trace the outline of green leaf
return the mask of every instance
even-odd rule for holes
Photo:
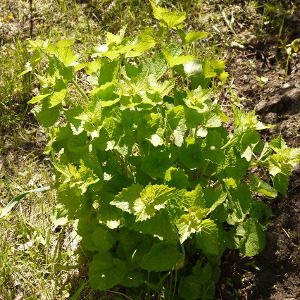
[[[274,151],[279,152],[277,151],[283,150],[287,148],[288,148],[285,141],[284,140],[280,134],[278,137],[270,141],[270,145],[273,150],[274,148]]]
[[[208,261],[203,267],[203,263],[202,259],[199,259],[197,262],[196,266],[194,266],[192,271],[194,275],[198,277],[199,282],[201,282],[201,284],[205,284],[211,279],[213,274],[213,270],[212,266]]]
[[[149,234],[160,239],[173,240],[177,240],[178,238],[177,231],[175,227],[170,223],[169,218],[166,212],[162,210],[161,210],[153,217],[144,221],[136,222],[136,221],[132,224],[128,225],[130,228],[141,233],[145,234]]]
[[[203,252],[209,254],[216,255],[220,254],[219,237],[219,232],[217,226],[214,221],[209,219],[206,219],[201,222],[200,227],[196,235],[197,242],[197,246],[198,248],[203,250]]]
[[[140,262],[144,255],[148,253],[153,244],[153,237],[130,230],[125,227],[119,228],[119,242],[116,253],[120,258],[135,262]]]
[[[277,173],[273,179],[274,186],[283,196],[287,196],[287,191],[289,182],[289,178],[291,178],[287,175],[282,173]]]
[[[102,291],[106,291],[122,282],[126,273],[126,267],[124,262],[119,259],[113,257],[110,253],[106,252],[107,253],[101,253],[94,255],[93,260],[90,264],[89,271],[90,284],[92,288],[101,290]]]
[[[48,52],[53,54],[57,55],[63,64],[67,67],[73,64],[77,61],[77,56],[73,54],[71,47],[72,46],[74,42],[70,40],[61,40],[55,44],[50,44],[47,48]]]
[[[261,226],[256,219],[251,218],[247,220],[247,221],[243,223],[243,227],[245,231],[244,237],[241,239],[240,244],[240,248],[241,252],[247,256],[253,256],[257,254],[263,250],[265,248],[266,240],[265,234]]]
[[[108,228],[113,229],[114,229],[118,228],[121,224],[122,218],[124,213],[117,208],[116,207],[109,204],[102,204],[100,208],[99,207],[98,215],[99,221],[101,224],[105,224]]]
[[[61,103],[65,98],[67,93],[67,89],[62,89],[62,90],[55,92],[52,93],[49,97],[50,108],[51,108]]]
[[[167,9],[157,6],[154,2],[150,1],[153,10],[153,14],[155,18],[159,20],[161,23],[161,25],[169,27],[175,29],[179,29],[183,27],[183,22],[186,18],[186,13],[184,12],[171,11]]]
[[[262,150],[262,144],[260,136],[256,131],[252,131],[248,130],[242,135],[240,142],[241,148],[241,157],[243,157],[248,161],[250,161],[254,153]]]
[[[185,144],[180,149],[179,157],[178,157],[181,163],[186,167],[192,169],[201,167],[201,162],[202,158],[201,149],[202,141],[203,140],[198,139],[194,140],[194,143],[187,143],[187,139]]]
[[[67,211],[69,219],[71,219],[75,217],[78,218],[84,216],[91,207],[89,206],[88,205],[87,198],[83,195],[79,195],[77,188],[72,188],[67,184],[62,184],[58,187],[57,194],[57,199],[58,203],[62,204],[65,210]]]
[[[51,107],[51,105],[49,101],[49,99],[45,98],[45,101],[36,105],[35,106],[32,110],[33,114],[34,112],[35,117],[43,126],[48,127],[53,126],[58,119],[60,115],[61,106],[60,104],[55,106],[56,107]]]
[[[23,193],[14,198],[2,209],[1,213],[0,218],[2,218],[8,214],[13,208],[13,207],[21,201],[27,194],[34,193],[43,192],[51,189],[50,185],[45,187],[39,188],[26,191]]]
[[[249,166],[249,162],[244,158],[241,158],[234,147],[232,147],[225,151],[225,159],[218,165],[218,169],[217,171],[219,178],[232,178],[238,181],[242,179],[245,176]]]
[[[106,33],[107,39],[107,45],[116,44],[116,45],[120,45],[124,37],[126,29],[126,26],[124,26],[124,28],[123,26],[117,35],[109,32]]]
[[[264,181],[259,179],[256,175],[252,174],[250,174],[250,180],[252,192],[253,191],[260,193],[269,197],[273,198],[277,197],[277,191],[267,183]]]
[[[111,230],[104,226],[97,226],[95,230],[93,232],[91,236],[91,242],[93,243],[94,249],[90,249],[88,250],[96,251],[100,253],[104,253],[108,251],[113,246],[116,241],[116,239],[113,234]]]
[[[189,183],[188,181],[188,177],[185,173],[183,169],[175,168],[176,167],[171,167],[166,171],[164,180],[169,186],[174,187],[179,189],[183,189],[188,187]]]
[[[275,177],[278,173],[281,173],[287,175],[285,176],[289,176],[293,167],[293,165],[291,161],[289,153],[291,149],[289,149],[291,148],[283,150],[284,151],[279,154],[275,154],[271,155],[268,159],[269,166],[268,166],[270,174]]]
[[[184,299],[188,299],[193,300],[191,299],[197,300],[195,299],[200,299],[201,288],[202,284],[197,275],[190,275],[182,278],[179,285],[179,295]]]
[[[83,195],[86,191],[89,186],[93,184],[98,182],[100,179],[96,176],[92,170],[86,167],[81,160],[81,164],[78,168],[75,166],[71,164],[65,165],[60,165],[53,163],[55,168],[61,173],[62,173],[61,180],[64,184],[68,183],[70,187],[70,188],[74,188],[74,191],[76,191],[77,195]]]
[[[231,204],[233,212],[232,215],[234,221],[240,222],[244,220],[249,212],[252,204],[253,200],[250,190],[250,186],[245,183],[242,183],[242,184],[238,186],[236,190],[231,191],[231,201],[230,206]]]
[[[168,68],[168,66],[165,58],[163,54],[157,54],[150,58],[146,59],[141,65],[142,71],[140,75],[140,76],[145,77],[150,76],[148,75],[152,74],[156,80],[160,79],[166,72]]]
[[[265,203],[261,201],[255,201],[252,206],[251,208],[250,215],[253,218],[257,220],[263,225],[266,227],[268,225],[269,219],[269,218],[273,216],[271,209]]]
[[[192,206],[189,210],[188,214],[185,214],[180,217],[177,223],[177,226],[180,237],[180,242],[182,243],[188,238],[189,238],[192,233],[198,232],[201,228],[201,223],[203,218],[207,215],[208,211],[208,209],[203,208],[196,206]]]
[[[119,64],[120,64],[118,60],[110,61],[109,60],[105,58],[101,58],[99,61],[95,61],[98,63],[93,67],[92,68],[91,73],[92,73],[88,80],[91,83],[95,86],[99,87],[105,84],[106,83],[112,83],[116,77],[119,71]]]
[[[148,253],[144,256],[142,260],[139,264],[142,268],[148,271],[153,271],[158,272],[172,270],[170,269],[174,268],[181,256],[181,254],[178,250],[178,246],[176,241],[162,241],[164,242],[159,242],[153,245]]]
[[[221,190],[217,190],[214,188],[204,188],[203,191],[205,202],[205,207],[209,209],[209,213],[213,212],[215,209],[225,201],[227,197],[227,193]]]
[[[222,119],[219,113],[212,110],[213,111],[209,111],[204,114],[205,120],[204,126],[208,128],[213,128],[220,127],[222,124]]]
[[[193,61],[197,58],[194,56],[190,55],[186,55],[174,56],[169,52],[167,50],[163,50],[163,53],[167,61],[171,68],[172,68],[175,66],[185,64],[189,62]]]
[[[165,185],[148,185],[143,189],[141,185],[135,184],[125,189],[116,196],[113,201],[110,202],[111,205],[114,205],[120,209],[135,215],[136,217],[136,221],[144,221],[154,216],[156,212],[163,208],[166,202],[171,199],[175,196],[175,189],[169,187]]]
[[[134,201],[133,211],[136,217],[136,221],[143,221],[148,219],[154,216],[160,209],[164,208],[166,202],[175,197],[175,188],[171,188],[165,185],[147,185],[142,191],[139,198]]]
[[[146,280],[145,276],[140,270],[136,265],[135,263],[127,262],[126,263],[126,269],[127,271],[121,283],[122,286],[129,287],[137,287],[144,283]]]
[[[244,129],[245,131],[248,129],[261,130],[269,128],[274,127],[274,125],[269,125],[261,123],[263,122],[258,121],[257,116],[254,111],[247,113],[245,111],[239,110],[236,106],[232,105],[232,107],[234,115],[234,121],[236,128],[241,127],[243,131]]]
[[[225,156],[224,154],[224,150],[221,150],[222,144],[222,138],[221,133],[216,130],[209,130],[207,135],[206,138],[206,145],[203,150],[202,155],[203,153],[203,158],[215,163],[220,163],[224,160]]]
[[[192,32],[187,34],[185,37],[185,43],[187,43],[188,44],[203,38],[209,35],[208,34],[208,33],[201,31],[195,31],[197,32]]]
[[[140,198],[141,191],[143,190],[143,186],[142,186],[138,184],[134,184],[127,188],[124,188],[114,199],[114,200],[110,202],[110,204],[115,206],[122,210],[132,214],[134,213],[133,205],[134,207],[134,201],[139,198]]]
[[[158,150],[155,150],[150,152],[150,154],[146,156],[145,161],[143,162],[141,167],[143,171],[153,178],[164,178],[165,174],[165,173],[171,166],[173,162],[173,159],[168,156],[170,155],[166,152]]]
[[[29,101],[28,102],[29,104],[33,104],[39,102],[45,98],[52,94],[53,93],[47,93],[45,94],[41,94],[34,97]]]

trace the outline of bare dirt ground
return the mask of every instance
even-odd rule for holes
[[[264,34],[258,38],[254,38],[243,45],[242,49],[235,49],[235,55],[231,57],[230,72],[233,76],[233,82],[237,95],[245,99],[242,103],[245,109],[255,110],[263,122],[278,125],[263,134],[267,141],[281,133],[287,144],[292,147],[300,147],[300,52],[296,53],[287,63],[286,45],[295,39],[300,37],[300,6],[293,14],[287,17],[283,34],[280,38],[286,42],[285,48],[279,47],[277,37],[272,34]],[[227,254],[223,275],[223,286],[227,291],[222,290],[222,283],[220,287],[220,299],[227,299],[279,300],[290,299],[300,299],[300,203],[299,199],[300,191],[300,169],[298,166],[294,171],[290,181],[290,187],[287,197],[279,197],[270,201],[266,200],[274,215],[267,233],[267,245],[264,251],[252,259],[242,257],[233,251]],[[233,279],[228,285],[227,277]],[[239,35],[247,34],[242,30]],[[259,82],[260,78],[266,82]]]

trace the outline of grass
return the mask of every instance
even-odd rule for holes
[[[0,207],[4,207],[9,200],[26,190],[51,184],[52,180],[51,168],[48,158],[42,154],[46,139],[45,135],[31,114],[27,101],[33,96],[38,83],[29,75],[18,77],[29,57],[26,47],[29,39],[37,38],[55,40],[63,38],[71,38],[75,40],[78,51],[90,49],[93,44],[103,41],[106,31],[116,32],[126,23],[128,32],[133,33],[140,28],[153,24],[150,18],[151,14],[150,5],[147,1],[137,0],[91,1],[59,0],[32,0],[32,8],[29,1],[5,0],[0,3],[0,137]],[[30,195],[7,216],[0,220],[0,300],[21,299],[69,299],[76,291],[83,290],[76,299],[107,299],[107,295],[100,294],[92,291],[86,286],[86,272],[83,259],[78,252],[78,240],[73,231],[73,224],[60,226],[53,223],[53,209],[55,205],[55,193],[51,191],[35,195]],[[240,21],[246,17],[255,30],[264,16],[257,15],[254,1],[247,1],[243,9],[233,1],[202,0],[196,1],[163,0],[162,2],[170,7],[177,7],[188,12],[187,24],[195,30],[207,31],[212,33],[207,39],[205,45],[198,43],[191,51],[209,55],[208,49],[220,57],[230,58],[225,49],[235,52],[230,45],[232,39],[240,43],[245,42],[239,38]]]

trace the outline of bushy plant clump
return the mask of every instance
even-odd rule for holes
[[[278,192],[286,194],[290,174],[293,167],[300,159],[300,150],[288,148],[281,136],[267,143],[263,142],[258,131],[272,126],[260,123],[254,112],[246,113],[232,105],[234,128],[229,132],[226,125],[229,119],[212,95],[214,81],[225,82],[228,75],[225,71],[225,62],[212,57],[198,58],[185,52],[186,46],[205,37],[205,32],[185,33],[183,23],[186,17],[185,13],[173,12],[152,3],[154,16],[161,24],[156,28],[146,28],[137,36],[125,36],[125,28],[117,34],[107,33],[106,44],[95,47],[88,62],[81,62],[79,57],[73,54],[71,40],[62,40],[55,44],[47,42],[31,42],[32,57],[25,72],[36,70],[39,63],[44,62],[42,71],[35,71],[40,83],[40,93],[31,100],[35,105],[33,110],[37,119],[47,128],[49,135],[47,150],[51,154],[56,175],[56,185],[61,216],[78,219],[78,233],[82,238],[82,246],[92,257],[89,267],[89,282],[92,287],[104,291],[119,286],[123,287],[127,295],[140,299],[154,294],[167,295],[171,299],[209,299],[214,296],[215,286],[219,279],[222,253],[227,249],[238,249],[247,256],[254,256],[265,247],[265,229],[271,212],[264,202],[255,199],[253,195],[260,194],[270,197],[276,197]],[[85,91],[75,78],[80,75],[84,80]],[[74,97],[74,87],[79,93]]]

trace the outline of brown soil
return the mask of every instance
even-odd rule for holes
[[[300,170],[299,166],[294,171],[290,181],[290,187],[287,197],[279,197],[271,201],[266,199],[274,215],[267,232],[267,245],[264,251],[253,258],[246,258],[233,251],[228,252],[225,257],[222,280],[219,286],[218,299],[244,299],[263,300],[272,299],[277,300],[292,299],[300,299],[300,204],[299,200],[300,188]],[[242,45],[241,49],[234,49],[235,55],[231,57],[230,72],[234,78],[233,82],[236,94],[244,99],[242,103],[246,111],[255,109],[263,122],[278,125],[264,133],[265,140],[269,140],[281,134],[290,147],[300,147],[300,52],[295,53],[286,66],[287,56],[285,49],[280,47],[278,36],[270,34],[263,34],[258,38],[254,38]],[[281,38],[287,46],[292,40],[300,37],[300,6],[293,14],[288,17],[284,33]],[[259,81],[259,77],[269,78],[265,83]],[[241,31],[238,36],[243,36],[246,32]]]

